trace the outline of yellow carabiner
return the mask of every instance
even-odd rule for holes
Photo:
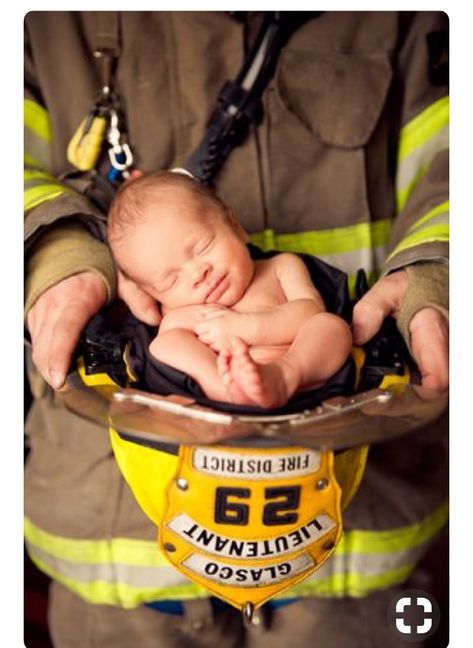
[[[108,123],[106,116],[92,115],[87,115],[82,121],[69,143],[67,150],[67,158],[69,162],[81,171],[87,171],[92,170],[96,166],[103,144]]]

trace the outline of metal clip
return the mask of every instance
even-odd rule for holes
[[[119,123],[117,111],[112,109],[110,112],[110,126],[107,135],[107,139],[110,145],[111,145],[108,151],[110,161],[113,168],[122,172],[131,166],[133,161],[133,157],[127,142],[121,143],[121,133],[118,126]]]
[[[250,624],[253,622],[253,618],[255,610],[255,605],[251,602],[248,601],[244,604],[242,612],[243,618],[245,623]]]
[[[94,57],[100,60],[101,64],[101,79],[102,83],[100,103],[109,103],[112,93],[112,77],[113,65],[116,57],[111,50],[104,49],[102,50],[97,50],[92,53]]]

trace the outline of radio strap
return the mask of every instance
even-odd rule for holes
[[[260,123],[263,117],[262,94],[273,75],[280,52],[294,31],[311,18],[318,16],[321,12],[285,12],[273,11],[266,13],[263,23],[235,80],[224,83],[217,97],[217,105],[211,116],[202,140],[183,166],[184,170],[188,172],[205,184],[209,184],[224,163],[231,151],[245,139],[251,125]]]
[[[264,114],[262,95],[274,73],[280,52],[293,33],[308,20],[319,16],[321,12],[288,12],[273,11],[265,13],[261,26],[235,79],[224,83],[218,94],[216,106],[211,115],[200,143],[184,164],[181,170],[189,173],[204,184],[210,184],[234,148],[243,142],[252,126],[261,122]],[[127,142],[125,121],[120,112],[120,104],[113,87],[114,69],[121,50],[119,12],[102,11],[96,13],[97,27],[95,33],[93,54],[100,64],[99,70],[101,89],[89,114],[80,125],[69,146],[67,159],[79,169],[92,172],[92,181],[86,192],[90,199],[100,208],[106,211],[121,181],[128,176],[128,169],[132,166],[133,156]],[[105,141],[108,145],[109,168],[105,173],[99,159]]]

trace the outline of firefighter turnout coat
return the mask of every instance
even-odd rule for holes
[[[448,161],[447,16],[433,12],[323,12],[310,18],[294,33],[280,55],[276,70],[263,96],[264,117],[228,159],[215,181],[217,192],[235,211],[260,248],[311,253],[346,271],[352,287],[356,270],[364,267],[371,282],[382,275],[415,262],[444,271],[448,250]],[[100,90],[99,64],[92,52],[105,42],[118,54],[114,79],[137,168],[147,171],[182,166],[201,138],[221,85],[239,71],[246,46],[262,22],[260,13],[233,15],[222,12],[31,12],[25,18],[25,228],[28,254],[27,307],[50,285],[82,269],[92,269],[105,278],[111,299],[114,294],[114,269],[104,239],[106,215],[82,193],[91,175],[79,173],[66,159],[67,146]],[[176,571],[156,547],[156,529],[136,503],[115,462],[108,435],[100,426],[69,413],[28,362],[34,400],[26,425],[31,448],[26,467],[25,530],[28,553],[39,568],[91,603],[108,603],[130,609],[149,601],[206,596],[208,592]],[[447,471],[445,453],[445,420],[406,438],[371,447],[363,484],[344,515],[344,533],[330,561],[284,596],[363,596],[406,580],[446,520]],[[163,474],[171,460],[163,454]],[[40,247],[47,242],[47,256]]]

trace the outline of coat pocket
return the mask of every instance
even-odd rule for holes
[[[326,145],[347,149],[362,147],[366,144],[374,131],[386,99],[393,72],[386,52],[346,54],[336,52],[309,56],[307,51],[286,50],[280,60],[276,83],[279,96],[286,109],[298,118],[300,122]]]
[[[387,52],[349,54],[312,49],[306,44],[305,48],[290,47],[282,53],[276,75],[266,96],[267,122],[268,178],[270,202],[268,226],[279,232],[305,232],[330,228],[342,228],[373,219],[367,173],[367,148],[384,112],[392,76],[392,71]],[[374,266],[374,259],[360,257],[357,263],[369,270]],[[326,260],[348,271],[343,259],[326,257]],[[320,255],[328,255],[326,248],[315,246],[310,252]],[[385,174],[385,165],[381,162],[378,173]],[[336,246],[331,244],[332,253]]]

